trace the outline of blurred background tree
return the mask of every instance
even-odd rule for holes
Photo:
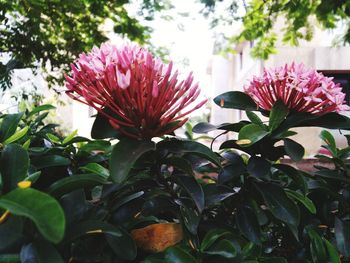
[[[87,51],[107,40],[106,36],[103,32],[103,26],[107,20],[113,21],[114,32],[142,44],[147,43],[152,28],[142,25],[139,19],[130,16],[127,10],[127,5],[136,2],[129,0],[13,0],[0,0],[0,88],[4,90],[11,86],[11,75],[14,69],[31,68],[35,74],[40,67],[49,85],[61,84],[63,80],[63,75],[74,58],[83,51]],[[146,20],[152,20],[155,13],[171,7],[170,0],[144,0],[137,2],[139,17]]]
[[[243,25],[241,30],[238,35],[226,37],[227,51],[231,51],[232,47],[232,43],[237,43],[245,41],[255,41],[255,45],[252,51],[252,56],[260,58],[267,59],[270,54],[275,53],[275,45],[280,38],[282,42],[293,46],[297,46],[300,40],[311,40],[313,36],[313,26],[317,25],[325,29],[334,29],[338,27],[344,28],[343,33],[335,42],[346,44],[350,43],[350,0],[253,0],[249,1],[243,0],[233,0],[228,1],[220,0],[199,0],[205,5],[204,14],[213,16],[213,27],[217,26],[220,22],[220,17],[224,17],[227,22],[231,23],[236,20],[241,21]],[[285,18],[285,25],[281,32],[276,31],[274,27],[279,17]],[[221,8],[230,13],[234,10],[234,15],[215,15],[215,11]],[[237,12],[239,6],[243,7],[242,13]]]

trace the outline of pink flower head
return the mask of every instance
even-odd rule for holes
[[[281,100],[290,110],[298,112],[308,112],[314,114],[321,115],[329,112],[350,110],[349,106],[345,105],[345,94],[341,91],[342,89],[339,84],[335,84],[332,80],[332,78],[326,77],[321,73],[319,73],[315,70],[305,68],[303,64],[296,64],[292,64],[272,69],[264,69],[263,77],[254,77],[248,86],[244,87],[246,93],[253,98],[260,108],[264,109],[269,111],[277,100]]]
[[[67,93],[70,97],[93,107],[101,114],[105,116],[113,127],[130,138],[141,139],[156,137],[171,133],[185,123],[188,118],[182,118],[205,104],[205,100],[193,105],[200,92],[198,84],[193,84],[193,77],[191,73],[184,81],[178,81],[178,72],[172,73],[172,63],[165,65],[146,50],[135,45],[125,44],[119,47],[105,43],[99,48],[93,48],[89,54],[82,53],[75,63],[71,65],[71,76],[66,76]]]

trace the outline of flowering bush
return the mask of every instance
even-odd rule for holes
[[[71,134],[63,137],[55,131],[56,124],[43,124],[50,105],[39,106],[30,112],[2,115],[0,126],[0,168],[1,176],[0,209],[0,262],[190,262],[327,262],[338,263],[350,259],[350,218],[349,195],[350,178],[348,162],[349,148],[338,149],[334,139],[328,131],[321,132],[324,148],[331,154],[317,157],[332,163],[335,167],[318,166],[311,174],[282,162],[286,155],[296,162],[303,159],[304,147],[293,140],[291,128],[311,126],[350,130],[350,119],[335,112],[346,107],[336,103],[337,107],[301,112],[279,98],[267,108],[254,97],[242,92],[232,91],[220,95],[213,100],[221,107],[245,110],[249,119],[238,123],[215,125],[200,122],[193,128],[193,132],[202,133],[217,129],[225,133],[234,132],[238,138],[222,142],[219,153],[196,141],[171,137],[165,138],[156,143],[151,140],[152,136],[168,133],[168,129],[142,125],[136,117],[138,102],[154,103],[172,87],[170,92],[189,93],[173,105],[187,105],[198,92],[196,85],[191,87],[191,78],[175,86],[175,78],[165,74],[168,85],[159,85],[158,96],[152,95],[153,81],[163,83],[156,73],[160,66],[171,72],[171,65],[163,66],[140,48],[124,46],[120,54],[111,46],[102,46],[112,52],[116,52],[115,61],[106,67],[99,59],[111,62],[103,51],[96,49],[88,56],[83,54],[73,69],[73,78],[67,77],[68,93],[76,99],[95,107],[100,113],[96,118],[92,133],[108,140],[92,140]],[[123,52],[146,55],[146,61],[129,60]],[[113,146],[110,140],[116,137],[111,128],[125,135]],[[139,111],[145,121],[150,121],[153,111]],[[176,120],[185,116],[175,114],[168,122],[175,122],[173,129],[181,123]],[[259,111],[270,118],[268,123],[262,121],[254,111]],[[145,86],[135,84],[135,75],[144,77]],[[296,67],[287,65],[285,75],[292,75]],[[319,75],[319,83],[310,78],[316,87],[326,81]],[[106,68],[117,70],[108,76]],[[111,77],[115,80],[111,87],[108,81]],[[308,82],[301,85],[311,88]]]
[[[191,73],[184,81],[178,82],[178,72],[172,73],[172,63],[165,65],[146,50],[137,46],[124,44],[120,47],[108,44],[102,44],[101,48],[95,48],[88,54],[81,54],[76,63],[71,65],[72,71],[72,77],[66,76],[67,84],[67,94],[74,99],[81,101],[93,107],[106,118],[113,127],[128,137],[142,139],[156,137],[171,133],[185,123],[188,119],[180,120],[191,112],[203,106],[205,100],[191,107],[199,95],[200,91],[197,84],[193,84],[193,77]]]
[[[262,77],[254,77],[248,86],[245,87],[245,92],[252,97],[259,107],[269,111],[278,100],[282,101],[290,110],[298,112],[308,112],[321,115],[329,112],[349,110],[349,106],[344,104],[345,94],[339,84],[335,84],[330,77],[326,77],[312,69],[306,69],[303,64],[295,64],[291,64],[269,70],[265,69]]]

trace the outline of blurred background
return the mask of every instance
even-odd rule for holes
[[[172,60],[179,71],[184,74],[194,71],[195,80],[199,82],[202,89],[202,96],[210,99],[221,93],[232,90],[242,90],[244,85],[255,75],[260,75],[265,67],[274,67],[293,62],[302,63],[334,78],[335,82],[340,82],[349,102],[350,98],[350,0],[320,0],[316,1],[304,0],[161,0],[120,0],[116,1],[102,0],[0,0],[0,112],[14,112],[46,103],[55,105],[57,109],[51,116],[52,120],[60,123],[63,131],[78,130],[79,135],[89,137],[95,113],[91,108],[68,99],[64,93],[64,74],[69,71],[69,64],[82,52],[88,52],[93,46],[97,46],[106,41],[117,43],[124,39],[128,39],[146,47],[166,62]],[[216,124],[238,121],[245,118],[243,112],[236,110],[224,110],[210,102],[203,109],[194,113],[190,122],[194,124],[204,120]],[[316,128],[300,129],[296,139],[306,147],[308,155],[312,155],[320,149],[321,141],[318,136],[320,130]],[[338,132],[334,132],[340,144],[344,143]]]

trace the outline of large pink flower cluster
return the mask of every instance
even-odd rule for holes
[[[94,47],[89,54],[82,53],[76,62],[71,65],[71,76],[66,76],[67,94],[74,99],[91,106],[108,119],[111,125],[125,135],[131,138],[142,139],[155,137],[170,133],[180,127],[188,120],[184,117],[205,104],[206,100],[193,105],[200,92],[198,84],[193,84],[193,77],[190,73],[186,80],[178,81],[178,72],[172,73],[173,63],[166,65],[159,59],[153,57],[151,53],[144,49],[135,45],[125,43],[119,47],[105,43],[99,48]]]
[[[319,115],[334,111],[338,112],[342,111],[349,110],[349,106],[345,105],[345,96],[339,84],[335,84],[332,79],[323,75],[315,70],[305,68],[303,64],[292,64],[274,69],[265,69],[262,77],[254,77],[248,86],[244,87],[246,93],[252,97],[259,107],[269,111],[277,100],[281,100],[290,110],[298,112],[308,112]]]

